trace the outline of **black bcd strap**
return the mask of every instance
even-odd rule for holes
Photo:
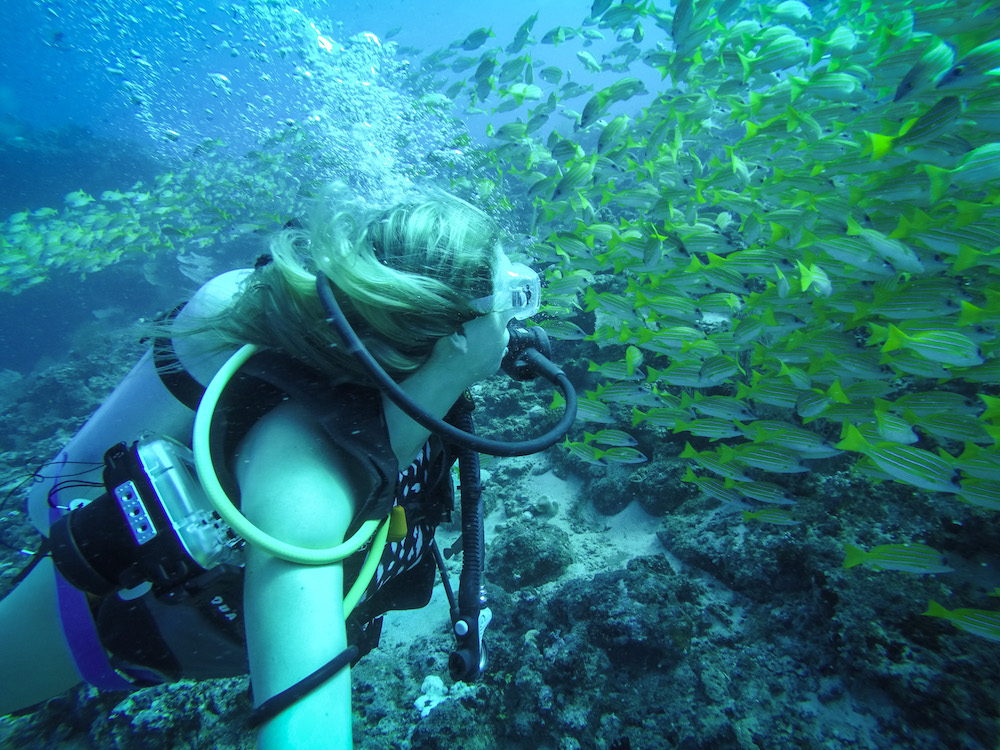
[[[255,708],[248,719],[248,728],[254,729],[273,718],[321,686],[337,674],[349,664],[353,665],[378,645],[382,628],[382,618],[380,617],[370,623],[362,632],[362,636],[358,643],[352,645],[325,664],[295,684],[266,700]]]

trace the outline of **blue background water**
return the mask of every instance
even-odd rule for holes
[[[780,535],[781,529],[743,525],[704,497],[676,513],[685,496],[675,456],[689,436],[640,428],[656,462],[640,471],[586,467],[554,449],[550,459],[568,473],[588,473],[592,481],[580,502],[619,497],[645,502],[663,526],[663,546],[739,591],[775,597],[752,604],[756,632],[743,630],[729,643],[703,641],[683,658],[703,675],[732,675],[735,695],[751,696],[758,685],[774,699],[768,717],[798,717],[808,692],[777,689],[778,682],[741,676],[726,659],[744,659],[744,667],[782,674],[813,678],[817,672],[836,687],[840,678],[814,662],[835,652],[846,683],[855,671],[858,683],[883,681],[870,698],[865,684],[855,696],[873,723],[880,704],[899,703],[913,725],[932,707],[942,712],[942,734],[961,742],[961,729],[949,726],[977,709],[983,725],[995,721],[993,685],[996,662],[982,661],[983,681],[962,651],[996,646],[920,616],[928,597],[942,598],[951,579],[877,577],[869,571],[840,571],[843,541],[926,539],[963,559],[964,590],[950,606],[991,606],[983,597],[969,605],[970,580],[993,575],[994,526],[963,505],[895,483],[872,484],[846,461],[821,465],[793,480],[805,522]],[[5,72],[0,87],[0,129],[5,139],[23,138],[34,145],[0,164],[0,215],[48,206],[63,207],[67,192],[119,190],[193,163],[191,149],[206,137],[222,139],[237,156],[282,120],[308,118],[317,94],[294,75],[294,62],[254,60],[253,51],[262,43],[273,50],[276,40],[264,21],[240,22],[231,4],[85,3],[5,4],[0,11],[0,57]],[[87,331],[109,331],[168,308],[198,283],[160,257],[146,276],[136,258],[85,276],[62,273],[18,295],[0,294],[0,365],[27,374],[74,346],[95,340]],[[399,27],[392,41],[428,51],[448,46],[479,26],[492,27],[502,45],[537,7],[531,3],[473,4],[400,2],[339,4],[303,3],[319,34],[336,41],[366,30],[383,37]],[[545,2],[533,37],[561,23],[577,27],[590,5],[584,2]],[[688,709],[700,715],[709,707],[730,717],[729,696],[717,684],[709,702],[697,684],[674,693],[697,696]],[[261,246],[251,235],[218,250],[220,260],[247,264]],[[549,64],[577,68],[575,49],[531,46]],[[820,690],[830,728],[849,721],[833,688]],[[537,659],[531,678],[574,662],[549,659],[558,644]],[[681,680],[684,674],[642,666],[639,679]],[[650,616],[636,642],[680,619]],[[587,626],[587,619],[562,608],[568,620],[556,635]],[[690,604],[700,617],[742,611],[728,603],[714,611]],[[628,74],[660,79],[648,66],[636,63]],[[647,22],[647,47],[667,34]],[[761,702],[756,698],[739,703],[738,710],[752,716]],[[474,138],[485,137],[482,117],[469,119]],[[593,581],[579,579],[579,591],[593,597]],[[519,648],[525,637],[519,623],[510,636]],[[838,424],[819,424],[835,442]],[[995,389],[995,384],[967,384],[969,391]],[[801,138],[791,131],[774,136],[778,142]],[[648,599],[659,607],[663,589],[656,589]],[[596,133],[573,135],[591,146]],[[424,56],[403,52],[417,66]],[[654,579],[662,586],[671,577],[664,572]],[[614,570],[607,590],[618,591]],[[547,628],[552,614],[537,613]],[[899,691],[890,701],[880,690]],[[704,451],[715,444],[693,440]]]
[[[78,189],[95,196],[106,190],[124,190],[139,180],[149,181],[171,160],[183,158],[201,138],[220,138],[233,147],[252,147],[259,132],[255,121],[302,116],[295,88],[284,85],[288,67],[282,60],[273,65],[247,59],[247,50],[272,42],[259,22],[241,34],[230,3],[170,3],[158,0],[146,3],[10,2],[0,7],[0,138],[39,138],[42,130],[53,148],[0,153],[0,217],[48,206],[63,207],[63,196]],[[111,268],[85,278],[57,278],[16,296],[0,295],[0,366],[27,373],[44,357],[57,357],[65,350],[77,325],[110,308],[121,308],[127,318],[150,315],[172,303],[169,294],[155,293],[135,282],[124,284]],[[447,46],[479,27],[493,28],[498,40],[509,40],[523,20],[537,10],[539,30],[582,17],[590,6],[580,2],[514,2],[473,4],[397,1],[359,3],[304,3],[300,6],[324,34],[335,41],[367,30],[381,37],[394,30],[392,41],[428,51]],[[223,102],[210,76],[219,72],[229,78],[236,93]],[[266,100],[272,102],[263,115],[239,111]],[[166,128],[180,133],[178,142],[163,138]],[[561,62],[563,54],[549,49],[550,62]],[[134,102],[133,91],[141,91],[144,104]],[[174,8],[183,8],[183,21],[176,16]],[[481,124],[473,134],[483,136]]]

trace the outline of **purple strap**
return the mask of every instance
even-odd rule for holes
[[[133,690],[135,686],[116,672],[111,666],[104,648],[100,642],[85,593],[75,588],[54,567],[58,604],[63,632],[76,664],[77,669],[84,681],[99,689],[108,690]],[[63,514],[59,507],[58,491],[61,465],[54,480],[49,499],[49,520],[52,524]],[[57,460],[61,464],[65,464],[68,457],[64,451]]]
[[[101,690],[133,690],[135,686],[121,676],[112,668],[105,651],[99,640],[85,593],[75,588],[56,570],[58,602],[63,631],[76,664],[77,669],[82,678],[91,685]]]

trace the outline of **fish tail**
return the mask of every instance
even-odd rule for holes
[[[871,322],[866,323],[871,330],[871,334],[866,342],[866,346],[870,346],[885,342],[888,335],[888,328]]]
[[[791,101],[794,102],[808,89],[808,82],[807,80],[797,76],[790,76],[789,78],[791,93]]]
[[[962,244],[953,264],[951,268],[953,273],[957,274],[974,267],[980,265],[982,261],[980,259],[983,254],[970,245]]]
[[[978,324],[983,320],[988,317],[987,310],[976,306],[962,299],[961,304],[961,313],[959,319],[959,326],[965,326]]]
[[[882,133],[866,133],[868,139],[867,148],[871,153],[873,161],[883,158],[892,150],[895,139],[895,137],[883,135]]]
[[[849,422],[845,420],[842,440],[835,445],[837,449],[863,453],[869,449],[869,445],[858,429]]]
[[[846,556],[842,566],[845,569],[854,567],[864,562],[867,554],[863,549],[850,544],[845,544],[845,552]]]
[[[828,46],[826,42],[818,37],[812,38],[812,48],[810,58],[810,67],[815,66],[825,54]]]
[[[950,174],[949,170],[927,164],[924,168],[930,184],[931,196],[931,200],[932,204],[938,202],[944,196],[951,184]]]
[[[742,67],[742,83],[746,83],[752,72],[753,68],[752,64],[753,60],[749,57],[738,51],[736,51]]]
[[[928,604],[928,610],[921,615],[948,619],[951,613],[941,605],[931,599]]]
[[[684,458],[695,458],[699,456],[699,452],[694,449],[689,443],[685,443],[685,447],[683,451],[679,454],[679,457]]]
[[[826,391],[826,395],[838,403],[849,404],[851,403],[850,399],[837,378]]]
[[[908,337],[899,329],[890,323],[884,344],[881,350],[883,352],[887,352],[902,348],[905,344]]]

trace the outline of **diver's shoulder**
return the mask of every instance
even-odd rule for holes
[[[357,472],[349,452],[337,443],[323,427],[317,414],[308,404],[289,398],[269,411],[255,423],[241,442],[237,451],[237,462],[264,460],[271,462],[277,472],[297,471],[309,464],[321,469],[325,473],[335,475],[352,484],[356,481]]]

